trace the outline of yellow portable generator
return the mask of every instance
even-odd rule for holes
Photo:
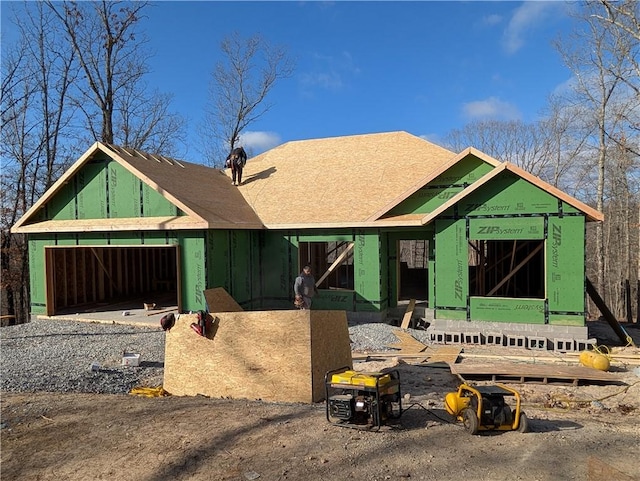
[[[354,371],[346,367],[325,373],[325,382],[326,416],[330,423],[357,429],[378,429],[391,420],[399,419],[402,413],[400,378],[398,370],[383,370],[382,372],[366,373]]]
[[[521,411],[521,402],[519,392],[502,384],[472,387],[466,384],[461,384],[457,392],[449,392],[445,398],[445,407],[448,413],[455,417],[458,421],[462,421],[465,429],[471,434],[475,434],[483,430],[516,430],[520,432],[526,432],[530,429],[526,414]],[[504,399],[513,397],[515,401],[515,407],[509,405]]]

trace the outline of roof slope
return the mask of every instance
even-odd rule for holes
[[[248,229],[263,228],[262,223],[222,171],[201,165],[181,161],[96,142],[17,222],[11,230],[16,233],[50,232],[86,232],[91,231],[191,229],[226,228]],[[100,151],[107,155],[188,215],[186,216],[125,219],[120,218],[106,219],[55,220],[33,223],[31,218],[42,207],[75,175]]]
[[[405,132],[391,132],[289,142],[249,160],[244,170],[244,184],[238,189],[268,228],[344,226],[371,224],[372,215],[399,201],[415,189],[416,179],[422,179],[437,171],[455,156],[453,152]]]

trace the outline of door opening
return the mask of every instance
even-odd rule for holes
[[[420,301],[428,301],[428,260],[429,240],[400,240],[398,243],[398,301],[413,299]]]

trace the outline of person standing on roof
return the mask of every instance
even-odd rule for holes
[[[246,164],[247,159],[247,155],[245,151],[242,146],[240,146],[233,149],[229,155],[226,160],[226,167],[231,168],[233,185],[242,185],[242,175],[243,169]]]
[[[310,309],[311,307],[313,297],[318,293],[318,290],[315,283],[315,279],[311,271],[311,266],[307,264],[304,266],[302,271],[295,280],[294,285],[294,290],[295,298],[294,305],[300,309]]]

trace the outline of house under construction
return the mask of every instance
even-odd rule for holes
[[[93,144],[15,225],[11,232],[28,234],[30,260],[32,313],[49,315],[95,307],[115,300],[148,298],[149,294],[170,296],[182,311],[204,309],[203,290],[222,286],[246,310],[293,309],[293,280],[306,262],[312,266],[320,291],[313,309],[346,311],[351,318],[383,319],[401,300],[416,298],[432,308],[436,319],[466,321],[585,326],[585,232],[587,222],[603,220],[601,213],[512,164],[499,162],[471,147],[457,154],[402,131],[289,142],[248,160],[242,186],[234,187],[226,171],[102,143]]]

